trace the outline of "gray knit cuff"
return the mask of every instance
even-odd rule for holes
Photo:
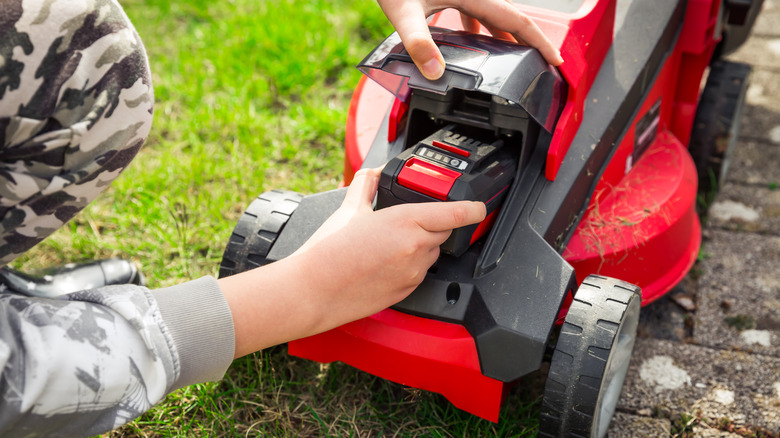
[[[221,379],[232,361],[235,353],[235,336],[231,311],[217,282],[213,277],[208,276],[171,287],[151,291],[157,302],[163,319],[166,324],[178,351],[181,370],[179,378],[170,390],[174,390],[188,385]]]

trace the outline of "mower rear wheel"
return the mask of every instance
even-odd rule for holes
[[[737,140],[751,69],[750,65],[722,60],[716,60],[710,66],[710,70],[705,87],[701,95],[690,138],[689,150],[696,166],[699,181],[698,188],[699,201],[698,206],[700,213],[704,213],[725,181],[732,153]]]
[[[302,199],[302,195],[291,191],[274,190],[262,194],[252,202],[240,218],[231,235],[223,255],[222,261],[220,265],[219,279],[268,264],[266,258],[277,238]]]
[[[616,408],[635,342],[642,294],[637,286],[618,280],[592,275],[586,278],[576,293],[560,331],[552,358],[544,392],[540,423],[540,437],[604,437]]]

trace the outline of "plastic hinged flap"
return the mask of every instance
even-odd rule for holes
[[[410,88],[445,94],[452,88],[470,91],[478,91],[505,99],[511,105],[519,105],[548,132],[552,132],[566,98],[566,84],[556,69],[548,64],[537,50],[524,45],[466,32],[430,27],[431,33],[446,62],[446,68],[442,77],[434,81],[426,79],[419,71],[404,48],[397,33],[393,33],[373,51],[358,65],[358,69],[404,102],[408,101]]]

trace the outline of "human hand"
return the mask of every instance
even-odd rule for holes
[[[446,8],[454,7],[461,12],[464,28],[471,32],[478,32],[480,22],[496,37],[524,43],[539,50],[548,63],[558,66],[563,62],[560,53],[532,20],[514,6],[510,0],[377,0],[384,12],[397,31],[406,49],[419,69],[426,78],[433,80],[438,79],[444,72],[445,62],[438,48],[432,39],[425,18]]]
[[[300,249],[290,256],[274,263],[239,274],[223,278],[219,282],[232,313],[236,338],[236,357],[270,346],[319,333],[375,313],[400,301],[417,287],[439,255],[439,246],[449,237],[452,229],[483,221],[486,213],[484,203],[466,201],[405,204],[374,211],[371,205],[377,189],[379,169],[358,171],[341,206]]]
[[[343,306],[354,306],[354,315],[367,316],[398,302],[414,290],[424,278],[428,269],[438,258],[440,245],[449,237],[453,229],[482,221],[487,213],[482,202],[441,202],[401,204],[376,211],[372,210],[372,201],[377,192],[380,169],[363,169],[356,174],[341,206],[295,254],[312,252],[316,256],[313,263],[329,269],[320,273],[318,283],[332,289],[336,299],[345,301]],[[334,270],[323,262],[341,259],[343,264],[339,269]]]

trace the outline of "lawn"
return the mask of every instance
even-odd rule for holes
[[[152,66],[156,97],[154,128],[136,160],[106,192],[62,229],[13,264],[27,270],[73,261],[119,256],[131,258],[141,267],[151,288],[163,287],[205,275],[216,275],[222,251],[235,222],[251,200],[264,191],[279,187],[309,194],[337,187],[342,172],[344,126],[351,93],[360,76],[354,65],[392,30],[376,3],[368,0],[252,0],[171,2],[160,0],[125,0],[121,2],[145,42]],[[111,436],[535,436],[539,384],[511,394],[502,413],[502,423],[492,424],[460,411],[439,396],[402,387],[337,363],[326,366],[288,356],[283,345],[235,361],[221,382],[192,386],[172,393],[161,405]]]

